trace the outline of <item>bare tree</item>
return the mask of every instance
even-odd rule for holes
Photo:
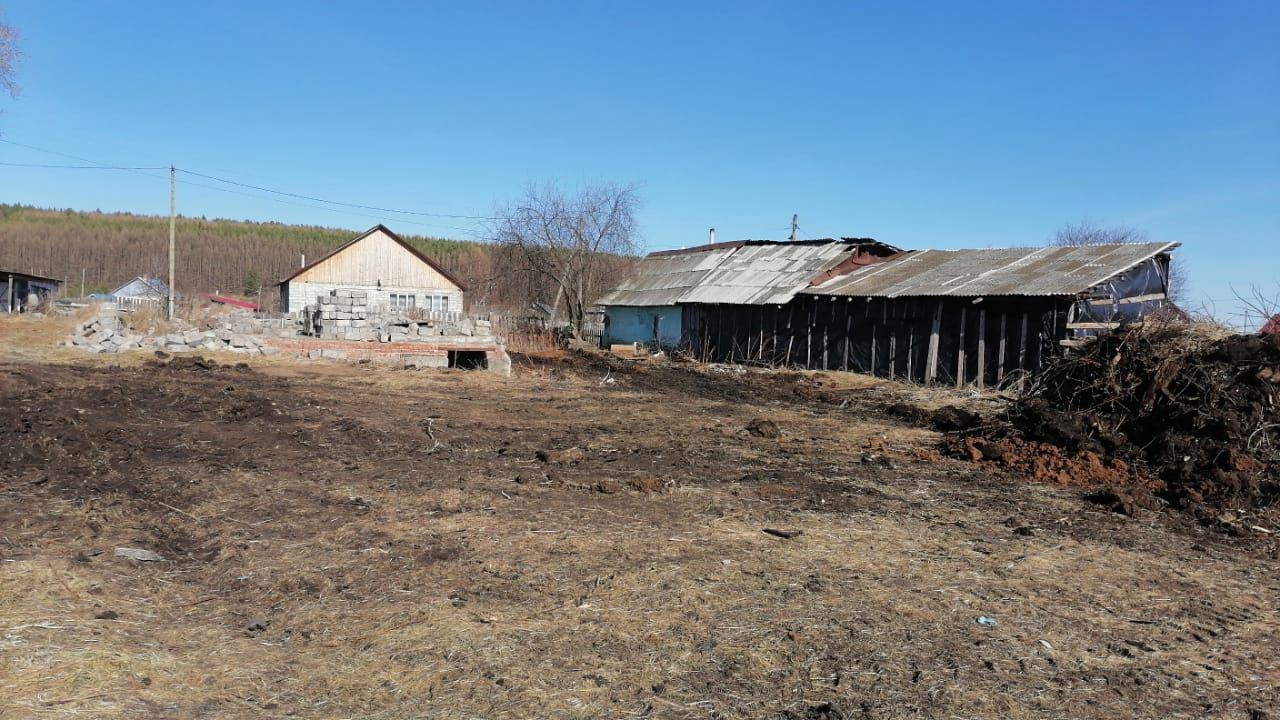
[[[16,80],[16,67],[21,57],[17,44],[19,33],[14,27],[4,22],[0,22],[0,88],[9,94],[11,98],[16,98],[21,89]],[[3,18],[3,9],[0,9],[0,18]]]
[[[1075,224],[1067,224],[1057,231],[1049,244],[1056,246],[1076,246],[1114,244],[1136,244],[1150,242],[1150,238],[1145,231],[1127,226],[1105,226],[1083,221]],[[1180,263],[1175,256],[1170,261],[1167,294],[1168,298],[1176,305],[1183,305],[1187,297],[1187,282]]]
[[[580,336],[589,304],[613,282],[619,256],[635,255],[637,248],[635,215],[639,202],[635,187],[610,184],[588,185],[573,195],[568,195],[553,185],[529,188],[523,197],[496,211],[495,241],[511,252],[510,256],[532,274],[545,279],[556,294],[551,304],[558,310],[562,303],[573,331]]]

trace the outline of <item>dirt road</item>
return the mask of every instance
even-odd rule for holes
[[[169,363],[46,362],[26,357],[0,365],[0,717],[479,717],[848,718],[913,717],[1277,717],[1280,676],[1277,557],[1274,544],[1236,541],[1182,518],[1154,512],[1127,519],[1086,504],[1077,489],[1029,484],[935,454],[933,432],[903,424],[880,411],[915,390],[839,376],[694,371],[681,368],[612,367],[572,357],[519,361],[512,379],[459,371],[407,372],[360,366],[262,361],[248,368],[183,359]],[[150,550],[164,559],[153,563],[115,556],[115,548]]]

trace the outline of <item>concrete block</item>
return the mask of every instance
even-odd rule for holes
[[[498,350],[486,351],[486,362],[488,370],[505,376],[510,376],[512,372],[512,367],[510,358],[505,350],[500,349]]]
[[[279,348],[264,345],[259,349],[260,353],[264,356],[270,356],[278,354],[281,352]]]
[[[337,349],[323,349],[321,352],[321,357],[328,359],[345,359],[346,355],[345,351]]]
[[[185,344],[166,344],[165,350],[172,353],[183,353],[190,352],[194,349],[190,346]]]
[[[395,343],[400,342],[404,342],[408,341],[409,337],[407,334],[401,333],[393,333],[389,335],[389,342]]]
[[[307,352],[307,357],[310,359],[319,359],[323,357],[323,350],[318,349],[314,349]]]
[[[351,322],[351,326],[355,328],[365,328],[368,324],[368,320],[361,318],[357,319],[353,319]]]
[[[403,356],[404,364],[405,368],[411,369],[422,368],[448,368],[448,359],[447,355],[439,354],[437,355],[407,355]]]
[[[250,341],[243,335],[237,334],[233,334],[229,341],[229,345],[233,348],[244,348],[250,346]]]
[[[379,341],[385,343],[391,342],[391,334],[383,332],[384,333],[379,333]]]
[[[183,344],[192,345],[199,343],[203,338],[203,332],[196,330],[188,330],[182,334],[183,338]]]
[[[337,298],[350,300],[352,291],[348,289],[337,289],[333,291],[333,296]]]
[[[184,343],[183,335],[179,333],[166,335],[163,341],[167,344],[179,345]]]

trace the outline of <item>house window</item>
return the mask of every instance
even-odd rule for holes
[[[442,312],[449,312],[449,296],[443,296],[439,298],[438,309]]]
[[[410,309],[416,307],[416,295],[396,294],[392,293],[389,297],[391,309]]]

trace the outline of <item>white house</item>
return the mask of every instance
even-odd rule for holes
[[[115,301],[127,305],[158,305],[166,302],[170,292],[168,284],[160,279],[147,276],[139,276],[123,284],[110,293],[110,297]]]
[[[339,289],[366,290],[369,304],[402,309],[414,308],[430,312],[462,312],[464,285],[432,260],[384,226],[379,224],[312,263],[305,266],[279,283],[281,311],[295,312],[316,301],[317,297]]]

